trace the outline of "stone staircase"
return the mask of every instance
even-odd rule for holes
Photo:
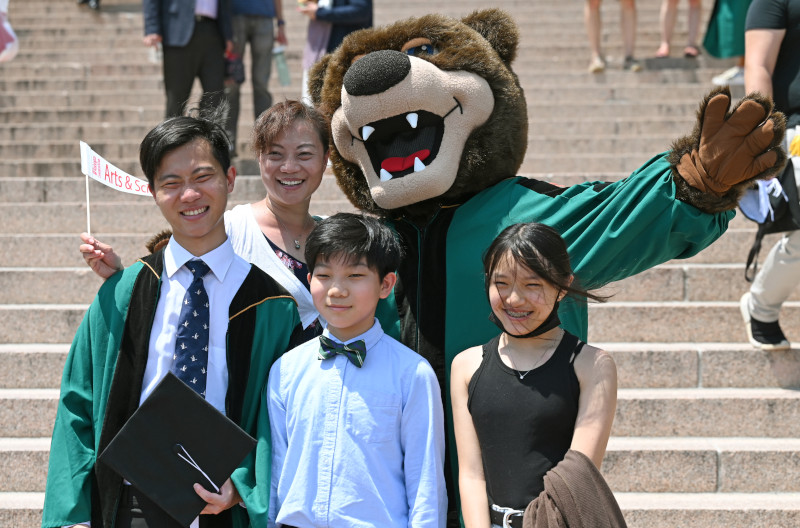
[[[63,362],[74,332],[100,283],[77,254],[78,233],[86,229],[85,186],[79,170],[79,139],[124,170],[140,175],[136,160],[139,140],[163,115],[164,101],[160,69],[142,45],[141,3],[134,0],[104,0],[100,14],[76,7],[73,0],[11,0],[9,17],[20,38],[20,53],[13,62],[0,65],[0,414],[0,527],[26,527],[39,525],[51,431]],[[610,287],[612,302],[590,308],[590,341],[612,351],[619,367],[619,406],[603,470],[632,527],[800,527],[800,350],[767,354],[746,345],[737,299],[746,289],[742,264],[753,237],[753,225],[738,216],[720,241],[690,260],[671,262]],[[658,0],[640,0],[637,55],[645,61],[645,71],[637,74],[622,72],[617,2],[603,3],[604,35],[610,66],[604,74],[586,74],[589,54],[582,23],[582,3],[535,0],[495,0],[494,4],[511,12],[522,29],[521,47],[515,67],[528,96],[530,144],[520,173],[569,185],[583,180],[620,179],[692,128],[697,103],[711,87],[710,78],[732,64],[702,56],[698,59],[646,59],[658,46]],[[128,263],[143,252],[143,240],[166,225],[150,200],[122,194],[91,182],[93,233],[113,245]],[[232,203],[254,201],[264,195],[254,162],[246,157],[252,112],[249,83],[244,85],[239,135],[239,171]],[[457,17],[487,5],[479,0],[464,0],[434,8],[428,2],[375,0],[375,22],[381,24],[437,9]],[[298,97],[305,21],[288,7],[286,13],[292,83],[285,88],[272,79],[275,100]],[[317,214],[353,209],[339,191],[332,176],[326,175],[311,207]],[[790,338],[800,340],[800,295],[796,293],[783,310],[781,321]],[[681,4],[674,48],[681,49],[685,33],[685,4]]]

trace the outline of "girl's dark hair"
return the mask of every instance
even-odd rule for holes
[[[569,296],[579,299],[590,299],[602,302],[607,298],[583,289],[574,279],[571,285],[568,281],[573,274],[565,242],[556,230],[549,226],[539,223],[519,223],[505,228],[495,239],[486,251],[483,260],[487,293],[491,282],[491,278],[497,267],[508,255],[513,262],[528,268],[541,278]]]
[[[398,269],[402,255],[402,248],[390,228],[381,223],[378,219],[360,214],[348,213],[338,213],[319,221],[307,238],[304,256],[311,275],[315,267],[322,260],[341,258],[348,263],[356,263],[363,257],[366,261],[367,266],[377,272],[381,280],[389,273]]]
[[[257,157],[268,148],[278,135],[286,130],[297,120],[308,123],[317,134],[325,151],[329,149],[330,140],[329,122],[328,118],[316,109],[295,100],[287,100],[275,104],[261,114],[257,119],[254,125],[253,138],[253,149]]]

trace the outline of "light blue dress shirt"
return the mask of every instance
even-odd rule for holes
[[[323,361],[318,359],[319,339],[314,339],[284,354],[270,370],[267,396],[272,436],[272,481],[269,527],[284,524],[300,527],[445,527],[447,503],[443,466],[445,445],[441,391],[432,368],[425,359],[384,333],[377,319],[371,329],[357,338],[366,341],[367,353],[363,368],[357,368],[342,354]],[[323,334],[336,340],[327,330]]]

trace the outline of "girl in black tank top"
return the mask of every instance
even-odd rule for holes
[[[581,451],[599,467],[608,441],[616,403],[616,369],[609,355],[559,328],[558,302],[585,302],[585,298],[604,299],[575,286],[564,242],[555,230],[542,224],[516,224],[504,230],[491,245],[484,258],[487,292],[492,310],[491,318],[503,332],[484,346],[469,349],[456,356],[451,367],[451,397],[458,456],[460,497],[463,518],[467,528],[503,525],[505,511],[520,512],[505,516],[506,525],[514,527],[522,525],[522,510],[544,490],[544,474],[563,460],[569,449]]]

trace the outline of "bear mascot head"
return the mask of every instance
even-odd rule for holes
[[[446,204],[457,203],[500,180],[516,175],[525,154],[527,143],[527,108],[522,88],[510,66],[515,57],[519,38],[517,27],[504,12],[494,9],[475,13],[460,20],[433,14],[351,34],[335,52],[324,57],[311,71],[309,87],[314,103],[331,116],[333,141],[331,160],[340,186],[356,207],[367,212],[425,218]]]

